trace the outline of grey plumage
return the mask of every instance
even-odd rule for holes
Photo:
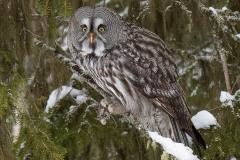
[[[100,87],[111,96],[112,102],[116,107],[123,108],[125,112],[130,112],[143,124],[144,128],[160,133],[163,136],[172,138],[174,141],[181,142],[188,145],[186,134],[192,137],[195,142],[205,149],[205,143],[201,136],[192,124],[190,117],[190,111],[186,103],[184,94],[176,79],[177,75],[177,69],[170,51],[162,40],[155,34],[147,30],[123,21],[119,15],[112,10],[102,7],[82,7],[74,14],[70,21],[68,39],[68,45],[71,53],[74,59],[82,70],[91,77],[96,83]]]

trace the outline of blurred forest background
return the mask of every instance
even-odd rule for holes
[[[192,116],[200,110],[208,110],[216,117],[220,127],[213,127],[207,130],[200,130],[209,148],[203,151],[203,159],[230,159],[234,157],[240,160],[240,111],[239,104],[235,104],[234,107],[224,107],[219,100],[220,92],[225,91],[234,94],[240,87],[240,0],[234,0],[97,0],[0,0],[0,160],[6,160],[25,159],[44,160],[48,159],[53,160],[76,160],[81,159],[102,160],[106,159],[115,160],[129,159],[144,160],[154,160],[160,159],[162,152],[161,146],[152,142],[148,137],[142,134],[133,126],[125,122],[119,116],[112,116],[105,126],[97,120],[94,104],[101,99],[101,96],[88,86],[76,80],[69,69],[56,58],[54,54],[36,45],[35,41],[41,41],[54,48],[57,41],[66,51],[67,22],[70,15],[78,8],[85,5],[100,5],[109,7],[116,11],[126,20],[148,29],[156,33],[166,42],[173,52],[179,71],[179,81],[186,94],[188,103],[192,111]],[[64,85],[83,90],[88,93],[89,97],[84,103],[77,104],[70,95],[63,99],[48,113],[44,112],[50,92]]]

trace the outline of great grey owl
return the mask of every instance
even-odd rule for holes
[[[186,103],[183,91],[176,79],[177,75],[177,69],[170,51],[159,36],[145,29],[126,22],[115,12],[105,7],[80,7],[71,18],[69,24],[68,43],[69,49],[74,59],[83,72],[91,77],[99,87],[103,89],[107,94],[111,96],[112,104],[117,108],[123,108],[125,112],[131,113],[146,129],[157,132],[163,136],[172,138],[174,141],[183,143],[188,146],[187,134],[192,137],[193,141],[202,148],[206,147],[204,140],[192,124],[190,116],[190,111]]]

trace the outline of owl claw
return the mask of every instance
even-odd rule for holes
[[[97,108],[97,112],[96,110],[97,114],[97,120],[98,120],[103,124],[101,125],[105,125],[110,118],[110,113],[107,108],[100,103],[100,104]]]
[[[99,120],[104,126],[110,118],[111,114],[117,115],[121,115],[123,116],[129,114],[129,112],[127,112],[125,108],[122,106],[120,102],[113,98],[107,100],[106,99],[102,99],[97,109],[97,120]]]
[[[100,103],[100,105],[106,108],[107,108],[107,109],[111,114],[118,115],[125,115],[127,112],[125,108],[120,104],[121,103],[114,99],[109,100],[103,99],[102,99]]]

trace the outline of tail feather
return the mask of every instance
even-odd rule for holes
[[[176,142],[184,143],[187,146],[189,146],[189,142],[186,134],[188,134],[191,138],[192,136],[193,141],[196,145],[197,149],[198,147],[199,153],[200,151],[199,145],[202,149],[206,149],[206,144],[200,133],[199,133],[193,124],[192,125],[192,131],[181,129],[176,121],[172,118],[171,117],[171,121],[174,132]]]
[[[172,124],[175,137],[176,142],[182,143],[186,145],[187,146],[189,146],[188,140],[185,132],[182,130],[180,128],[176,121],[171,117],[170,116]]]
[[[196,145],[199,146],[204,149],[206,149],[206,144],[200,133],[198,132],[194,125],[192,125],[192,132],[188,131],[185,132],[190,135],[193,139],[194,143],[198,144]]]
[[[194,125],[192,125],[193,131],[195,136],[194,136],[196,140],[197,144],[198,144],[204,149],[206,149],[206,144],[200,133],[197,131]]]

